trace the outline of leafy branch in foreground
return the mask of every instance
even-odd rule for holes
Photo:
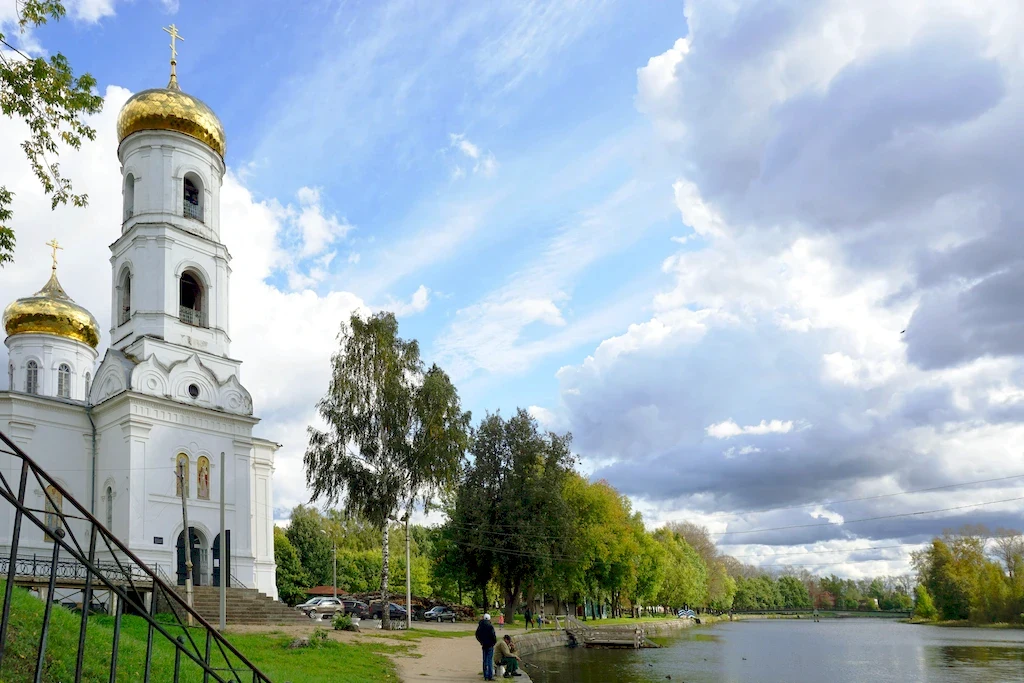
[[[23,120],[31,134],[21,145],[34,173],[51,199],[51,208],[68,203],[82,208],[88,204],[88,195],[74,192],[71,181],[61,174],[59,163],[53,159],[59,156],[59,143],[78,150],[84,139],[94,140],[97,132],[83,121],[83,115],[98,113],[103,105],[103,98],[93,92],[97,83],[89,73],[75,77],[67,58],[59,52],[48,59],[29,56],[10,43],[0,31],[0,111],[9,118]],[[57,0],[15,0],[18,13],[18,26],[21,34],[46,23],[49,18],[59,20],[65,16],[65,7]],[[11,226],[13,193],[0,184],[0,266],[12,260],[15,236]]]

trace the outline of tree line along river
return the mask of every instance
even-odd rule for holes
[[[1024,680],[1024,630],[937,627],[906,624],[878,619],[828,619],[818,622],[799,620],[747,620],[687,629],[669,637],[656,639],[663,648],[638,650],[615,650],[555,648],[526,656],[526,669],[535,683],[650,683],[669,680],[689,683],[780,682],[878,683],[919,681],[969,683],[999,683]]]

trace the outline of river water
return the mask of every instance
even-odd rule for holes
[[[889,619],[868,618],[860,619],[792,620],[748,620],[689,628],[667,638],[655,639],[664,647],[637,651],[557,648],[526,656],[526,669],[535,683],[663,683],[668,679],[690,683],[778,682],[783,683],[859,683],[914,682],[999,683],[1024,680],[1024,630],[953,628],[903,624]]]

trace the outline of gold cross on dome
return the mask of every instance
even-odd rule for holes
[[[48,241],[45,245],[51,247],[52,253],[52,268],[55,272],[57,265],[57,250],[63,250],[63,247],[61,247],[55,238]]]
[[[170,45],[172,62],[176,61],[176,46],[175,41],[178,39],[184,41],[184,39],[178,32],[175,24],[172,24],[168,27],[164,27],[163,30],[171,36],[171,41]]]

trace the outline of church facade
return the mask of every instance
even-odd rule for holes
[[[277,598],[273,542],[272,481],[276,443],[255,437],[252,398],[241,382],[241,363],[230,355],[229,298],[231,255],[220,237],[220,190],[224,174],[225,135],[219,120],[203,102],[179,90],[173,63],[169,87],[141,91],[128,100],[118,118],[119,155],[123,184],[123,223],[111,246],[111,327],[105,353],[97,366],[100,331],[95,318],[66,294],[57,277],[56,242],[51,276],[39,293],[11,302],[3,318],[9,352],[8,390],[0,393],[0,428],[143,560],[161,570],[170,581],[184,584],[186,547],[181,494],[187,501],[195,585],[220,585],[224,545],[229,546],[230,585],[243,585]],[[19,554],[49,555],[52,545],[39,529],[24,527]],[[220,481],[225,477],[227,545],[220,534]],[[28,491],[30,505],[52,513],[43,491]],[[0,547],[9,541],[10,519],[0,519]],[[18,481],[8,461],[8,481]]]

